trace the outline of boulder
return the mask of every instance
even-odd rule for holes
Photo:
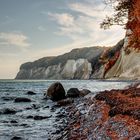
[[[70,104],[74,102],[74,100],[70,98],[66,98],[68,99],[64,99],[57,102],[57,105],[60,106],[65,106]]]
[[[52,117],[50,116],[39,116],[37,115],[33,117],[35,121],[36,120],[41,120],[46,119]]]
[[[36,93],[32,91],[29,91],[25,94],[31,95],[35,95]]]
[[[80,93],[80,91],[76,88],[70,88],[67,92],[67,97],[69,97],[74,98],[79,97]]]
[[[41,120],[46,119],[51,117],[51,115],[49,116],[44,116],[36,115],[34,116],[30,115],[26,117],[28,118],[26,119],[28,119]]]
[[[22,137],[16,136],[15,136],[10,140],[23,140]]]
[[[10,123],[19,123],[15,120],[11,120]]]
[[[84,89],[80,90],[80,96],[82,96],[82,97],[87,95],[87,94],[91,93],[91,91],[87,89]]]
[[[55,82],[57,83],[54,83],[48,88],[47,93],[47,98],[48,96],[51,100],[56,101],[61,100],[65,98],[65,91],[61,83],[59,82]]]
[[[17,111],[15,109],[5,108],[1,110],[0,109],[0,114],[15,114]]]
[[[31,102],[31,99],[23,97],[19,97],[15,99],[14,102],[18,103],[19,102]]]

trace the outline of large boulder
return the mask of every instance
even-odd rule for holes
[[[67,92],[67,97],[75,98],[80,96],[80,91],[76,88],[70,88]]]
[[[47,98],[48,96],[51,100],[56,101],[61,100],[65,98],[65,91],[61,83],[59,82],[55,82],[57,83],[54,83],[48,88],[47,93]]]

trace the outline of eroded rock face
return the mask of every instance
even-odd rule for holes
[[[104,65],[107,61],[111,59],[114,63],[116,61],[116,57],[114,60],[114,56],[116,55],[116,52],[120,52],[120,50],[124,44],[124,40],[120,40],[114,47],[91,47],[87,48],[75,49],[70,52],[54,57],[45,57],[40,59],[33,62],[28,62],[24,64],[21,65],[20,70],[17,75],[15,79],[90,79],[103,78],[105,69]]]
[[[92,66],[92,63],[97,62],[93,59],[95,58],[101,54],[104,49],[103,47],[84,47],[86,48],[74,49],[71,51],[62,55],[59,55],[55,57],[45,57],[37,60],[33,62],[29,62],[25,63],[20,66],[20,70],[17,75],[16,78],[17,79],[87,79],[89,78],[92,71],[92,68],[94,64]]]
[[[89,79],[90,75],[92,70],[91,63],[89,63],[87,59],[79,59],[77,60],[68,60],[65,65],[61,74],[63,75],[61,76],[65,79]]]
[[[19,73],[17,75],[17,79],[49,79],[89,79],[90,76],[92,71],[92,67],[90,62],[86,59],[79,59],[75,60],[73,59],[69,59],[71,60],[67,60],[65,64],[62,65],[61,61],[59,64],[55,65],[53,65],[46,67],[26,69],[21,69]]]
[[[116,62],[108,71],[105,76],[107,78],[116,77],[125,78],[136,79],[140,79],[140,43],[140,1],[138,0],[132,0],[133,5],[129,12],[129,16],[128,21],[126,28],[127,28],[126,35],[123,48],[122,49],[120,55],[117,60]]]

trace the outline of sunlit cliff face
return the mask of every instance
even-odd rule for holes
[[[131,5],[133,5],[129,12],[128,21],[126,28],[127,28],[127,32],[126,36],[128,37],[128,44],[125,46],[128,47],[135,48],[136,50],[140,50],[140,0],[133,0],[132,2],[133,4]]]
[[[105,73],[104,71],[105,78],[117,77],[124,78],[136,79],[140,79],[140,41],[140,0],[131,0],[130,2],[130,6],[131,6],[128,13],[128,21],[126,25],[126,36],[125,36],[123,48],[121,49],[119,57],[116,57],[116,59],[113,59],[114,61],[110,60],[109,61],[105,66]],[[117,54],[116,56],[118,56]]]

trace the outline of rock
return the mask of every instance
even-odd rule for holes
[[[29,110],[33,109],[31,108],[33,107],[27,107],[24,109]]]
[[[15,120],[11,120],[10,123],[19,123]]]
[[[3,120],[5,121],[0,121],[3,123],[8,123],[10,122]]]
[[[11,140],[22,140],[22,138],[18,136],[14,136]]]
[[[29,91],[25,94],[32,95],[36,95],[36,93],[32,91]]]
[[[0,111],[0,114],[15,114],[17,111],[13,109],[7,108],[3,109]]]
[[[46,119],[52,117],[50,116],[40,116],[36,115],[35,117],[34,115],[34,120],[41,120]]]
[[[14,102],[18,103],[19,102],[31,102],[31,99],[23,97],[19,97],[15,99]]]
[[[35,109],[37,109],[41,107],[37,104],[32,104],[32,108]]]
[[[30,115],[25,118],[30,119],[35,118],[32,116]]]
[[[43,107],[45,110],[45,108],[49,108],[48,104],[47,106]]]
[[[84,90],[80,90],[80,96],[82,96],[82,97],[87,95],[87,94],[91,93],[91,91],[87,89],[82,89]]]
[[[23,123],[24,124],[20,124],[20,126],[27,127],[31,127],[27,124]]]
[[[64,99],[57,102],[57,105],[60,106],[65,106],[70,104],[74,102],[75,101],[69,98],[66,99]]]
[[[46,119],[51,117],[51,115],[49,116],[42,116],[38,115],[34,116],[30,115],[25,118],[29,119],[40,120]]]
[[[70,88],[67,92],[67,97],[69,97],[74,98],[79,97],[80,93],[80,91],[76,88]]]
[[[47,91],[47,95],[51,100],[56,101],[61,100],[65,98],[65,91],[61,83],[57,82],[55,83],[54,83],[49,87]]]
[[[58,134],[62,131],[58,130],[56,130],[50,134],[53,134],[51,135]]]
[[[56,116],[56,117],[61,119],[66,117],[66,115],[64,114],[59,114],[57,115]]]
[[[135,140],[140,140],[140,135],[136,136],[132,139]]]

